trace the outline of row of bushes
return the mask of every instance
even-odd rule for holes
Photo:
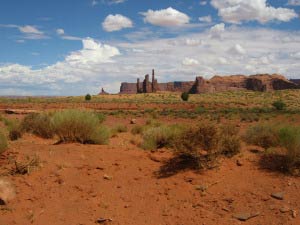
[[[285,157],[286,161],[284,166],[287,171],[294,173],[300,168],[300,127],[293,126],[289,125],[263,124],[256,124],[248,129],[245,134],[244,138],[246,143],[255,145],[260,146],[266,150],[273,148],[274,149],[282,150]]]
[[[77,142],[85,144],[87,143],[94,144],[106,144],[110,136],[110,132],[106,127],[101,124],[104,120],[103,115],[101,115],[86,111],[72,110],[66,110],[53,113],[30,114],[24,117],[24,119],[18,124],[8,128],[9,130],[9,136],[11,140],[15,140],[22,136],[23,132],[28,132],[36,135],[43,138],[52,138],[56,135],[58,137],[60,142]]]

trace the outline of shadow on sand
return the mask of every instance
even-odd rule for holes
[[[154,175],[158,178],[165,178],[170,177],[177,174],[178,173],[190,170],[193,170],[197,172],[201,172],[201,169],[198,160],[196,160],[196,159],[186,155],[177,155],[172,158],[165,161],[158,171],[154,172]]]

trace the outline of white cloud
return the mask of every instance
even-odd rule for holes
[[[18,28],[22,33],[31,34],[39,34],[39,35],[43,34],[43,32],[39,30],[35,27],[33,26],[28,25],[24,26],[19,26]]]
[[[284,8],[278,7],[280,8],[275,8],[271,6],[267,5],[266,0],[212,0],[211,5],[218,10],[218,15],[226,22],[238,24],[244,21],[257,21],[261,23],[265,23],[274,20],[282,21],[283,22],[287,22],[292,19],[297,17],[297,15],[293,9]]]
[[[154,25],[167,27],[170,26],[181,26],[189,23],[190,18],[185,14],[171,7],[170,7],[166,9],[156,10],[157,11],[150,10],[149,11],[140,13],[145,17],[143,21]]]
[[[99,4],[100,3],[96,0],[92,0],[91,5],[94,6]]]
[[[13,87],[17,90],[24,90],[29,89],[26,93],[31,89],[31,94],[56,94],[65,95],[68,88],[74,96],[78,90],[88,92],[88,89],[93,89],[95,84],[95,79],[102,73],[96,68],[115,62],[111,59],[116,56],[120,55],[118,48],[108,45],[102,44],[90,38],[87,38],[82,41],[83,45],[83,49],[72,52],[62,61],[49,66],[47,66],[41,69],[32,69],[32,67],[15,64],[4,65],[0,66],[0,87],[4,89],[8,87]],[[105,68],[101,71],[105,73]],[[19,94],[23,92],[19,92],[14,94]],[[0,90],[0,94],[4,94]],[[77,88],[81,85],[81,88]]]
[[[19,30],[24,36],[23,38],[26,39],[33,39],[31,40],[38,39],[43,39],[48,38],[44,33],[44,32],[39,30],[39,29],[34,26],[30,25],[21,26],[12,24],[0,24],[0,27],[11,28],[15,28]]]
[[[60,28],[56,30],[57,35],[58,35],[64,40],[78,41],[82,41],[84,39],[79,37],[67,35],[64,30],[65,29]]]
[[[289,55],[293,58],[300,59],[300,50],[299,52],[292,53]]]
[[[61,29],[57,29],[56,32],[58,35],[64,35],[64,33],[65,33],[63,29],[59,28]]]
[[[125,2],[127,0],[111,0],[109,1],[115,4],[119,4]]]
[[[126,28],[130,28],[134,26],[133,25],[132,21],[128,18],[122,15],[118,14],[114,15],[111,14],[107,16],[102,24],[102,26],[104,30],[109,32],[116,31]]]
[[[233,55],[242,55],[246,54],[246,50],[239,44],[236,44],[228,50],[228,54],[229,53]]]
[[[200,1],[200,3],[199,4],[203,6],[207,4],[207,1]]]
[[[217,24],[210,28],[210,34],[212,38],[221,38],[222,36],[222,34],[225,30],[225,24],[223,23],[219,23],[221,24]]]
[[[191,58],[187,57],[182,60],[182,65],[187,66],[194,66],[199,64],[198,60]]]
[[[186,45],[191,46],[198,46],[202,44],[202,41],[198,39],[186,39],[185,41]]]
[[[300,6],[300,0],[289,0],[287,4],[293,6]]]
[[[44,94],[67,95],[82,95],[88,93],[98,93],[103,86],[107,92],[119,92],[120,82],[135,82],[137,77],[142,78],[144,74],[149,73],[154,67],[159,82],[165,82],[177,80],[194,80],[196,75],[200,75],[209,78],[216,74],[225,75],[237,74],[280,73],[290,78],[296,78],[300,70],[299,58],[300,46],[300,31],[282,31],[259,28],[244,28],[237,26],[228,26],[222,32],[222,39],[211,38],[211,29],[195,33],[185,33],[173,38],[162,38],[140,39],[133,41],[113,41],[114,44],[104,45],[90,38],[84,39],[82,49],[70,53],[62,60],[54,64],[37,69],[29,66],[15,64],[9,65],[0,65],[0,94],[31,94],[40,95]],[[189,39],[191,45],[186,44]]]
[[[200,17],[198,18],[200,22],[204,22],[208,23],[212,22],[212,19],[210,15],[202,17]]]

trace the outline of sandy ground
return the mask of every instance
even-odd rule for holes
[[[24,225],[28,224],[45,225],[82,225],[97,224],[97,219],[103,218],[108,220],[100,224],[135,224],[139,225],[146,224],[152,225],[235,224],[275,225],[300,224],[300,178],[285,175],[278,171],[272,171],[265,168],[272,166],[268,160],[264,160],[260,151],[255,151],[250,147],[243,147],[242,153],[234,158],[220,160],[220,167],[207,171],[198,171],[193,169],[191,164],[179,163],[180,159],[176,158],[166,149],[153,153],[142,150],[129,142],[133,136],[129,133],[122,133],[110,140],[110,144],[106,146],[73,144],[66,144],[54,145],[55,140],[47,140],[28,135],[10,144],[9,150],[0,158],[0,172],[4,172],[13,167],[13,158],[22,161],[27,156],[38,155],[42,165],[28,175],[5,176],[16,186],[16,197],[5,206],[0,206],[0,225]],[[249,213],[256,216],[244,222],[237,220],[234,216],[240,213]],[[271,193],[283,192],[284,196],[283,201],[272,198]],[[237,165],[236,160],[242,162],[242,166]]]

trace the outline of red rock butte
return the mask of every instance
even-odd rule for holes
[[[155,73],[152,69],[152,78],[150,82],[148,73],[141,83],[138,77],[136,83],[129,83],[125,82],[121,83],[120,94],[152,93],[159,92],[187,92],[192,94],[203,93],[209,93],[225,91],[244,90],[248,90],[259,91],[263,92],[268,91],[290,89],[296,89],[300,87],[299,82],[294,82],[291,80],[286,79],[283,75],[273,74],[260,74],[245,76],[247,75],[239,75],[219,76],[217,75],[207,80],[200,76],[196,77],[195,81],[178,81],[163,83],[158,83],[157,79],[155,79]]]

